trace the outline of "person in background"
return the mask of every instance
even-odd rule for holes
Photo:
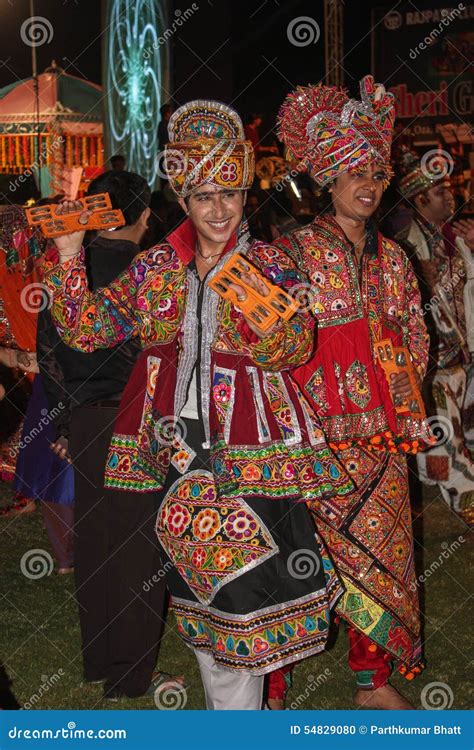
[[[247,218],[250,233],[253,238],[268,242],[272,241],[272,235],[267,211],[260,201],[258,192],[250,190],[247,194],[247,198],[245,206],[245,214]],[[265,194],[263,194],[263,200],[267,200]]]
[[[160,153],[162,153],[169,141],[168,130],[168,124],[171,116],[173,112],[173,106],[169,103],[165,103],[160,109],[160,121],[158,127],[158,148]]]
[[[20,442],[24,417],[30,393],[30,383],[26,378],[18,376],[20,363],[31,362],[31,354],[6,347],[0,347],[0,480],[4,482],[12,482],[15,474],[16,460]],[[16,498],[14,502],[2,507],[0,511],[0,516],[8,516],[34,512],[36,508],[35,501],[28,498]]]
[[[266,118],[262,118],[262,122],[259,128],[260,137],[260,141],[258,145],[258,159],[280,155],[280,146],[271,123],[274,123],[274,118],[264,117]]]
[[[466,393],[462,413],[462,423],[466,447],[474,458],[474,219],[461,217],[451,224],[456,237],[456,245],[462,254],[466,271],[466,281],[464,289],[464,302],[466,314],[467,341],[469,352],[470,360],[466,367]]]
[[[141,250],[145,250],[162,241],[168,232],[168,226],[169,204],[162,191],[152,191],[150,205],[150,215],[145,233],[140,243]]]
[[[111,156],[110,161],[111,169],[115,171],[125,171],[125,160],[124,156],[119,154],[114,154],[116,155]]]
[[[270,199],[268,207],[269,211],[270,228],[273,240],[299,227],[299,224],[294,217],[292,213],[292,203],[290,198],[286,192],[290,189],[284,185],[282,190],[273,189],[270,194]]]
[[[11,478],[15,495],[14,503],[3,510],[3,515],[15,515],[34,511],[39,500],[47,533],[60,573],[70,572],[72,568],[72,506],[74,498],[72,469],[55,457],[49,447],[54,431],[36,361],[35,349],[38,314],[45,302],[40,277],[40,261],[46,245],[45,239],[37,229],[28,226],[23,207],[11,205],[0,213],[2,245],[0,255],[5,254],[0,267],[0,340],[8,343],[10,362],[19,365],[32,385],[27,403],[22,411],[24,418],[16,434],[10,436],[8,443]],[[8,391],[4,400],[10,400],[15,396]],[[23,352],[12,351],[15,347]]]
[[[40,504],[45,526],[57,565],[58,574],[68,574],[74,571],[74,478],[72,467],[59,456],[54,449],[56,438],[56,423],[69,416],[64,411],[65,404],[61,401],[51,403],[48,399],[42,377],[35,362],[36,375],[33,382],[31,395],[27,407],[18,451],[13,488],[20,496],[29,497]],[[58,371],[58,383],[62,380]]]
[[[260,136],[261,136],[260,131],[263,119],[261,114],[257,113],[251,113],[244,127],[245,138],[251,143],[255,154],[255,159],[257,162],[259,158]]]
[[[424,484],[438,486],[442,497],[451,509],[471,527],[474,521],[474,463],[465,443],[463,414],[473,334],[467,323],[473,322],[472,299],[469,293],[472,287],[468,280],[468,271],[472,275],[472,256],[464,238],[471,238],[461,223],[452,227],[449,222],[455,208],[449,179],[443,170],[432,170],[414,153],[405,150],[400,159],[399,166],[400,171],[399,188],[404,199],[412,204],[415,214],[413,220],[396,238],[407,251],[419,276],[423,299],[423,309],[431,337],[430,358],[427,375],[424,385],[424,395],[437,441],[434,446],[417,456],[418,476]],[[459,236],[456,240],[456,226]]]

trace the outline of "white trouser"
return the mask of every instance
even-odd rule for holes
[[[212,654],[193,648],[194,652],[198,661],[205,693],[207,710],[261,710],[263,699],[264,675],[253,675],[247,672],[241,672],[232,671],[221,666],[216,663]]]

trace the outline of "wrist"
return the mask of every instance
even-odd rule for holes
[[[59,251],[59,262],[62,264],[67,262],[76,257],[80,255],[81,249],[80,247],[78,250],[72,251]]]

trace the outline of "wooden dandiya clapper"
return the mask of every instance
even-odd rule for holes
[[[230,256],[222,268],[213,277],[209,282],[209,286],[223,298],[229,300],[236,306],[264,332],[273,326],[279,319],[288,320],[299,310],[299,304],[294,298],[279,287],[271,282],[245,257],[237,253]],[[263,283],[268,291],[268,296],[263,296],[244,281],[241,275],[254,273]],[[246,300],[239,300],[236,293],[231,287],[232,283],[237,284],[245,290]]]
[[[386,377],[388,383],[390,384],[390,375],[405,372],[408,376],[411,388],[411,394],[404,400],[398,403],[394,400],[395,409],[398,414],[407,413],[418,419],[424,419],[426,415],[424,404],[417,384],[415,372],[409,351],[406,347],[394,346],[390,339],[384,339],[375,343],[375,350],[378,361],[382,368]]]
[[[57,210],[60,204],[48,204],[25,209],[27,221],[30,226],[38,226],[45,237],[52,238],[78,231],[114,229],[125,224],[125,219],[121,210],[112,208],[110,197],[107,192],[94,195],[86,196],[77,200],[81,205],[81,209],[63,214],[58,214]],[[86,223],[79,222],[80,215],[86,210],[91,212]]]

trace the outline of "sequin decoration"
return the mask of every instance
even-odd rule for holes
[[[359,360],[355,360],[348,368],[345,375],[346,393],[347,397],[353,401],[359,408],[363,409],[368,405],[371,399],[371,393],[367,373],[367,369]]]

